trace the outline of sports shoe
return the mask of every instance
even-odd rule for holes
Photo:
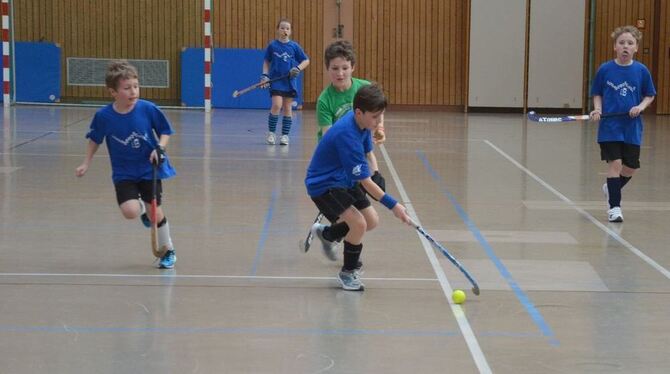
[[[271,132],[268,132],[266,138],[266,140],[267,144],[271,145],[275,145],[276,143],[276,138],[275,133]]]
[[[326,225],[318,223],[314,223],[311,229],[311,232],[314,237],[318,238],[321,242],[324,255],[331,261],[336,261],[337,259],[336,250],[335,250],[337,243],[326,240],[322,235]]]
[[[164,255],[157,263],[157,268],[162,269],[170,269],[174,268],[174,265],[177,259],[176,255],[174,250],[168,250]]]
[[[280,138],[280,145],[288,145],[289,143],[289,139],[288,135],[281,135]]]
[[[363,263],[360,261],[358,261],[355,269],[354,270],[355,273],[360,277],[364,272],[363,268],[362,270]]]
[[[140,217],[143,224],[146,228],[150,228],[152,223],[151,222],[150,218],[148,217],[146,213],[143,213]]]
[[[623,222],[623,218],[621,208],[619,207],[616,207],[612,208],[607,211],[608,215],[608,218],[609,222]]]
[[[141,209],[142,214],[141,212],[140,218],[142,223],[146,228],[150,228],[151,226],[151,221],[146,212],[146,207],[144,202],[141,199],[137,200],[139,201]]]
[[[359,274],[355,271],[349,271],[343,270],[338,274],[338,278],[344,290],[355,291],[364,291],[364,285],[360,279]]]

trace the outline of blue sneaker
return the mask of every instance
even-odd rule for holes
[[[157,263],[157,268],[162,269],[170,269],[174,268],[174,265],[177,259],[176,255],[174,250],[168,250],[165,254]]]
[[[151,221],[149,217],[148,217],[146,213],[144,213],[140,216],[141,220],[141,221],[146,228],[150,228],[151,226]]]
[[[344,290],[353,291],[364,291],[364,285],[360,279],[359,274],[355,271],[350,271],[342,270],[338,275],[338,279]]]

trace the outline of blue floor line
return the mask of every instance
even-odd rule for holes
[[[263,228],[259,240],[257,247],[256,254],[253,262],[251,271],[249,275],[256,275],[257,271],[261,258],[263,254],[269,231],[275,205],[277,199],[278,193],[277,189],[275,188],[272,193],[267,213],[265,218]]]
[[[423,163],[428,172],[437,183],[444,194],[452,204],[462,220],[480,244],[505,280],[513,291],[517,298],[545,337],[549,339],[550,344],[558,346],[559,342],[556,338],[553,332],[527,295],[521,289],[501,260],[497,256],[491,246],[471,219],[457,201],[455,197],[446,189],[445,184],[442,179],[429,163],[424,152],[417,150],[417,154]]]

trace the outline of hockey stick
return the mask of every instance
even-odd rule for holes
[[[162,246],[159,250],[158,246],[158,242],[157,201],[157,192],[158,170],[158,166],[156,162],[152,162],[153,171],[152,182],[152,192],[151,209],[152,209],[150,218],[151,222],[151,238],[152,252],[155,257],[159,259],[163,257],[168,250],[167,246]]]
[[[472,285],[472,291],[475,295],[479,295],[480,291],[479,287],[477,283],[470,273],[464,268],[456,258],[452,255],[441,245],[436,241],[424,230],[416,223],[412,219],[411,222],[412,226],[433,245],[433,247],[437,249],[443,253],[465,276]]]
[[[324,216],[321,212],[319,212],[316,217],[313,223],[305,240],[299,242],[299,247],[304,253],[308,252],[311,246],[311,244],[313,240],[313,235],[311,229],[311,228],[314,224],[319,223],[320,223]]]
[[[280,77],[261,82],[259,82],[250,86],[240,90],[235,90],[232,94],[232,98],[236,98],[257,88],[270,83],[283,79],[287,78],[291,75],[285,75]]]
[[[534,122],[547,123],[555,123],[577,121],[590,119],[590,115],[586,114],[587,115],[563,116],[539,116],[535,111],[530,111],[527,116],[529,120]],[[601,118],[613,117],[620,116],[624,116],[630,114],[627,112],[616,112],[614,113],[609,113],[601,114]]]

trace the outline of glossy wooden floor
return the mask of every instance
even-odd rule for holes
[[[375,203],[381,218],[380,227],[367,235],[363,252],[365,293],[342,292],[334,278],[341,264],[327,261],[316,246],[306,255],[299,252],[296,243],[305,236],[316,212],[305,192],[302,178],[315,143],[314,112],[298,112],[289,147],[264,145],[266,111],[217,110],[209,117],[199,111],[166,111],[176,131],[168,150],[179,176],[165,183],[165,210],[170,220],[179,261],[173,272],[153,269],[149,233],[138,221],[125,221],[116,207],[106,150],[102,147],[86,177],[77,180],[73,170],[83,160],[86,144],[84,136],[95,108],[17,106],[3,112],[0,168],[0,373],[440,373],[667,373],[670,367],[670,249],[668,245],[670,221],[670,117],[647,116],[641,169],[623,191],[624,224],[607,224],[602,187],[605,167],[599,159],[594,124],[539,125],[525,122],[523,115],[387,112],[387,143],[376,153],[390,193],[403,202],[429,233],[449,249],[479,281],[482,293],[474,297],[460,272],[411,228],[400,224],[386,209]],[[448,296],[454,288],[466,289],[468,298],[462,306],[452,304]]]

